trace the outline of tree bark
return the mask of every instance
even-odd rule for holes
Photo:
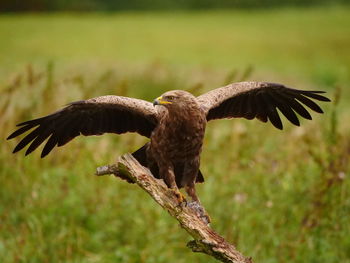
[[[187,244],[187,247],[191,248],[193,252],[201,252],[211,256],[222,262],[245,263],[252,263],[252,259],[244,257],[233,245],[226,242],[223,238],[210,228],[209,224],[203,218],[203,214],[200,213],[198,209],[195,209],[183,203],[179,204],[178,198],[173,190],[168,188],[162,180],[154,178],[148,169],[139,164],[137,160],[130,154],[127,154],[119,158],[118,163],[97,168],[96,175],[100,175],[113,174],[118,177],[131,183],[135,183],[148,193],[159,205],[169,212],[170,215],[178,220],[181,227],[187,231],[194,239]]]

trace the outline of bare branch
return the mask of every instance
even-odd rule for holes
[[[209,255],[223,262],[240,263],[252,263],[251,258],[246,258],[232,245],[226,242],[222,237],[212,230],[203,218],[203,214],[199,213],[198,209],[194,209],[189,206],[179,204],[178,199],[174,191],[168,188],[162,180],[155,179],[147,168],[141,166],[133,156],[129,154],[120,157],[117,165],[109,165],[97,168],[96,175],[114,174],[114,175],[131,183],[135,183],[148,193],[158,204],[168,211],[170,215],[178,220],[181,226],[195,239],[186,245],[195,252],[201,252]]]

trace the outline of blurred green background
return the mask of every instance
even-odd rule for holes
[[[279,82],[294,88],[326,91],[333,103],[323,103],[324,115],[313,113],[313,121],[302,121],[302,127],[293,127],[284,120],[284,131],[275,130],[271,124],[238,119],[209,123],[204,145],[201,168],[207,182],[197,186],[200,197],[212,218],[212,226],[247,256],[252,256],[255,262],[350,262],[350,185],[349,180],[350,136],[350,90],[350,7],[343,1],[285,1],[282,5],[275,1],[144,1],[34,1],[1,1],[0,28],[0,139],[0,256],[1,262],[216,262],[207,256],[193,253],[184,246],[191,239],[166,212],[161,209],[141,190],[113,177],[94,177],[95,168],[115,161],[117,157],[140,147],[147,140],[135,134],[77,138],[64,147],[56,149],[45,159],[40,159],[40,150],[25,158],[22,152],[12,156],[11,151],[19,139],[5,140],[19,122],[47,114],[72,101],[108,94],[130,96],[151,100],[170,89],[186,89],[197,95],[234,81],[249,80]]]

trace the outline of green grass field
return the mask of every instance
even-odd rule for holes
[[[77,138],[69,144],[55,150],[46,159],[41,159],[39,151],[25,158],[22,152],[15,155],[10,154],[18,140],[4,141],[18,122],[47,114],[72,101],[107,94],[130,96],[151,100],[168,89],[186,89],[198,94],[234,81],[247,80],[260,80],[283,83],[294,88],[326,90],[333,103],[322,104],[325,115],[313,114],[314,121],[302,121],[302,127],[294,127],[286,122],[284,131],[275,130],[270,124],[244,120],[216,121],[208,125],[202,157],[202,170],[207,182],[197,186],[200,197],[212,218],[212,226],[247,256],[252,256],[255,262],[277,263],[286,262],[350,262],[350,116],[350,8],[326,9],[286,9],[266,11],[219,11],[191,13],[54,14],[48,15],[0,15],[0,139],[0,258],[2,262],[217,262],[207,256],[193,253],[184,245],[191,239],[166,212],[161,209],[141,190],[113,177],[97,177],[93,175],[97,166],[112,163],[118,156],[136,149],[147,140],[135,134],[128,135]]]

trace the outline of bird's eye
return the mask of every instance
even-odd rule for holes
[[[174,98],[174,96],[167,96],[166,98],[169,100],[173,100]]]

